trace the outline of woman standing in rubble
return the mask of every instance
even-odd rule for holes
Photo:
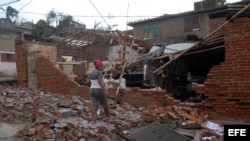
[[[102,61],[100,60],[95,60],[94,63],[94,65],[96,69],[90,73],[89,77],[91,82],[90,91],[91,101],[91,105],[92,123],[95,124],[96,122],[96,114],[98,107],[99,104],[102,105],[106,115],[109,120],[110,115],[109,113],[109,109],[106,96],[105,93],[107,92],[107,88],[106,90],[105,85],[102,71],[104,66]]]

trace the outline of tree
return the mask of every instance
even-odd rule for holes
[[[73,17],[69,15],[65,15],[61,14],[60,17],[58,26],[56,27],[57,35],[62,36],[66,36],[67,34],[71,34],[72,30],[72,26],[75,27],[72,25],[74,22]]]
[[[50,25],[54,22],[55,22],[57,18],[57,14],[53,8],[52,10],[47,13],[46,17],[46,21],[48,25]]]
[[[55,30],[56,29],[52,26],[49,26],[45,20],[40,20],[33,26],[32,33],[32,34],[40,37],[48,37],[54,34]]]
[[[60,21],[59,22],[59,26],[61,26],[70,25],[73,21],[73,17],[69,15],[60,15],[62,16]]]
[[[8,6],[6,10],[6,17],[7,21],[12,22],[13,22],[12,19],[15,18],[17,19],[18,18],[18,14],[19,12],[15,9],[10,6]],[[15,19],[14,21],[16,21]]]

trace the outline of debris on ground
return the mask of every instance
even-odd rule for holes
[[[207,115],[193,108],[184,107],[175,105],[162,107],[153,106],[136,108],[125,102],[118,104],[109,99],[111,118],[109,121],[105,118],[105,114],[101,107],[97,111],[98,118],[96,124],[90,124],[91,117],[90,112],[90,101],[89,101],[77,96],[73,96],[69,99],[59,94],[24,88],[8,87],[2,87],[1,85],[0,90],[1,109],[0,116],[0,120],[6,124],[21,124],[26,125],[12,137],[16,140],[64,140],[75,140],[84,141],[88,140],[117,141],[129,140],[129,136],[136,130],[143,128],[153,123],[158,123],[172,130],[177,133],[187,137],[190,139],[200,139],[210,140],[219,139],[222,137],[223,133],[215,131],[219,128],[213,128],[217,124],[206,120]],[[9,137],[0,136],[3,139],[8,139]]]

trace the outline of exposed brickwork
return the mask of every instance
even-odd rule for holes
[[[35,72],[37,76],[37,87],[39,88],[43,88],[44,90],[71,96],[72,95],[78,95],[84,98],[89,99],[89,88],[87,87],[81,86],[77,83],[68,78],[62,71],[55,67],[53,62],[48,59],[43,57],[39,57],[36,61],[36,67],[33,73]],[[27,47],[33,46],[37,47],[40,43],[32,43],[28,41],[22,40],[20,39],[22,38],[17,38],[16,41],[16,52],[17,58],[16,62],[17,68],[17,74],[18,82],[19,86],[24,87],[28,87],[28,78],[29,74],[28,69],[28,61],[27,56],[29,56],[28,48]],[[46,44],[42,45],[46,47]]]
[[[28,72],[27,55],[26,50],[24,48],[24,41],[20,39],[22,38],[17,38],[15,42],[16,43],[15,47],[16,57],[16,62],[17,74],[18,82],[19,86],[23,87],[27,87],[28,85]]]
[[[207,78],[203,85],[198,86],[197,91],[199,93],[204,93],[207,97],[204,103],[206,109],[211,109],[210,115],[214,115],[215,112],[221,115],[231,117],[237,120],[243,120],[250,121],[250,73],[250,36],[250,19],[242,17],[236,19],[232,22],[226,25],[224,29],[225,31],[225,61],[220,64],[213,67],[208,74]]]
[[[86,99],[90,99],[89,94],[89,87],[84,86],[80,86],[79,84],[72,80],[58,68],[55,66],[53,64],[50,60],[44,57],[38,57],[36,61],[37,83],[38,88],[41,88],[47,91],[48,91],[65,95],[66,96],[70,96],[75,95],[80,96]]]
[[[209,111],[209,115],[218,117],[218,113],[223,116],[233,117],[238,120],[243,120],[250,121],[250,89],[249,91],[250,83],[250,60],[250,56],[247,54],[250,54],[250,27],[249,29],[250,21],[248,18],[237,18],[233,22],[226,25],[224,29],[225,35],[225,62],[223,62],[219,65],[214,66],[210,71],[204,84],[197,87],[197,93],[204,93],[207,98],[205,100],[202,104],[185,104],[166,95],[165,91],[132,88],[131,90],[121,90],[121,94],[119,95],[119,99],[128,103],[136,107],[144,107],[156,105],[156,106],[171,105],[180,105],[190,107],[197,107],[201,110]],[[78,95],[89,100],[89,88],[78,84],[70,79],[48,59],[43,57],[38,57],[36,61],[37,84],[38,88],[42,88],[47,91],[58,93],[69,96],[74,95]],[[27,57],[23,41],[17,41],[16,45],[18,78],[19,85],[23,86],[27,86]],[[59,51],[58,56],[63,54]]]
[[[67,96],[77,95],[82,97],[86,99],[89,99],[89,87],[81,86],[79,84],[72,80],[58,68],[54,66],[52,62],[48,59],[44,57],[38,57],[36,61],[37,66],[36,67],[38,88],[41,88],[47,91],[58,93]],[[190,107],[199,107],[200,109],[201,104],[188,104],[182,103],[178,100],[175,100],[173,97],[167,96],[165,91],[158,90],[140,89],[136,87],[126,91],[123,88],[120,92],[119,97],[118,97],[121,101],[126,102],[136,107],[160,106],[173,105],[180,105]],[[111,94],[112,96],[112,91]]]
[[[175,105],[178,106],[182,106],[194,108],[198,108],[202,111],[203,111],[202,104],[196,103],[183,103],[179,100],[177,100],[172,97],[168,95],[167,95],[166,91],[161,90],[147,89],[140,89],[137,87],[133,87],[127,90],[121,89],[119,94],[117,98],[119,100],[122,102],[126,102],[138,108],[141,107],[146,107],[155,106],[159,107],[166,106],[171,106]],[[109,96],[114,97],[115,95],[115,91],[110,91],[109,94]]]

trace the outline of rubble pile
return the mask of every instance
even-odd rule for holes
[[[206,115],[192,108],[172,105],[172,106],[168,105],[164,107],[153,106],[136,108],[125,102],[118,104],[109,99],[111,118],[108,122],[101,107],[97,110],[98,119],[96,124],[91,124],[90,121],[91,118],[89,105],[89,101],[77,96],[74,96],[70,99],[57,94],[52,93],[41,90],[34,90],[22,88],[4,87],[0,87],[1,110],[0,115],[0,120],[6,123],[28,123],[26,127],[20,131],[15,136],[15,140],[61,140],[59,141],[68,140],[77,140],[81,141],[90,140],[97,140],[108,141],[112,140],[119,141],[128,140],[127,137],[132,129],[142,128],[150,123],[157,122],[169,127],[174,130],[179,129],[175,131],[180,132],[180,127],[184,125],[195,125],[199,127],[204,122]],[[190,138],[194,138],[196,134],[193,134]]]

